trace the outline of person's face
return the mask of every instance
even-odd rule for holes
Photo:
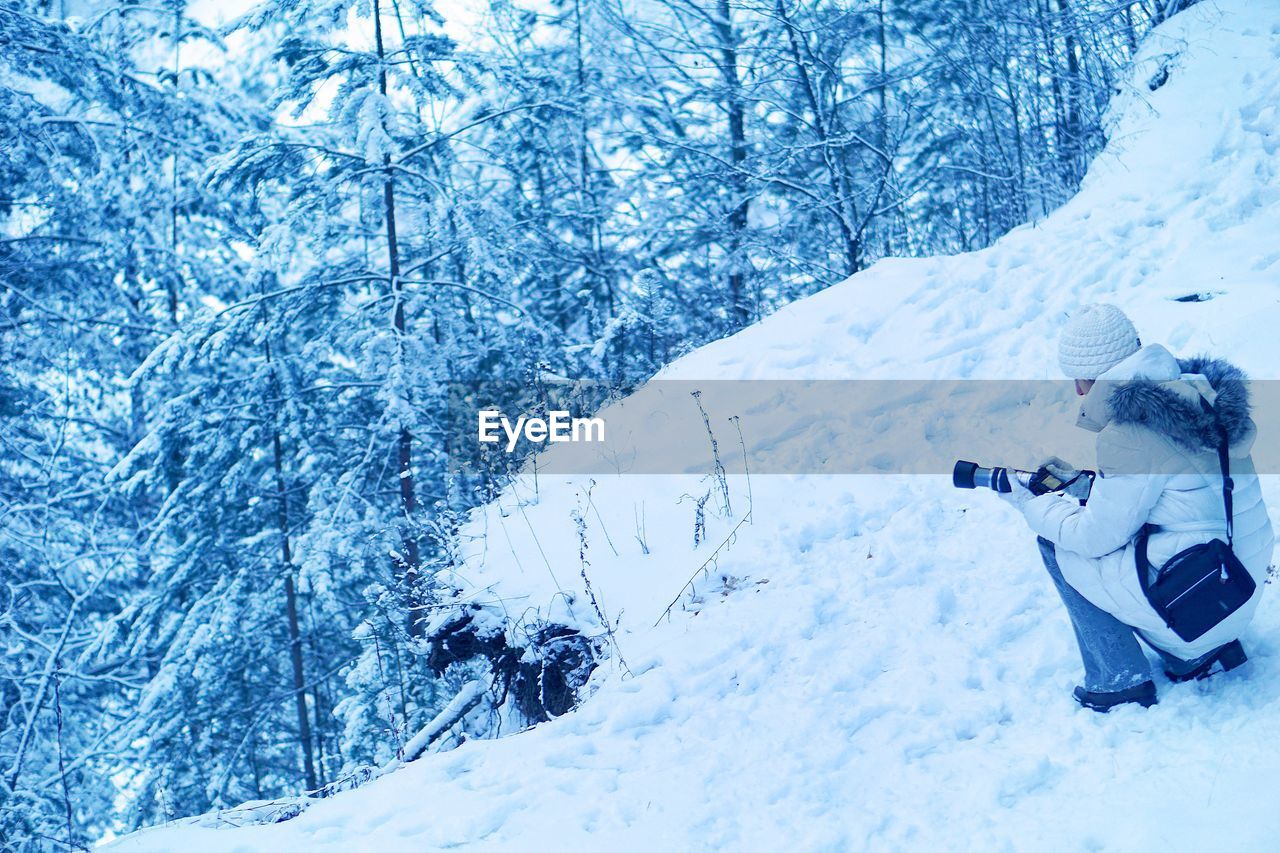
[[[1087,395],[1094,384],[1095,380],[1075,379],[1075,390],[1078,396],[1083,396]]]

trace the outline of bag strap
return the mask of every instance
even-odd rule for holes
[[[1233,494],[1234,484],[1230,474],[1227,433],[1217,416],[1213,408],[1202,396],[1200,400],[1202,410],[1213,417],[1219,440],[1217,451],[1223,482],[1222,490],[1226,521],[1227,543],[1230,548],[1233,543]]]
[[[1230,475],[1227,434],[1211,405],[1201,396],[1200,401],[1202,410],[1213,417],[1216,430],[1219,436],[1217,451],[1223,482],[1222,491],[1226,520],[1227,544],[1230,549],[1233,544],[1233,495],[1234,483]],[[1147,523],[1142,526],[1135,540],[1135,559],[1140,587],[1145,597],[1149,597],[1149,576],[1148,541],[1150,534],[1157,530],[1158,526]]]
[[[1135,562],[1140,588],[1145,598],[1149,600],[1150,568],[1148,557],[1148,539],[1151,532],[1153,532],[1154,526],[1149,524],[1144,524],[1140,530],[1135,540]]]

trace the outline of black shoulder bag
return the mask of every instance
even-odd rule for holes
[[[1185,641],[1194,641],[1222,622],[1250,599],[1256,590],[1255,581],[1232,551],[1233,527],[1232,481],[1229,470],[1227,433],[1218,422],[1219,443],[1218,454],[1223,480],[1223,501],[1225,505],[1227,542],[1217,539],[1190,547],[1176,554],[1158,570],[1154,583],[1149,581],[1148,538],[1159,526],[1144,525],[1135,542],[1135,555],[1140,586],[1153,608],[1176,634]],[[1213,414],[1212,408],[1202,397],[1201,406],[1208,413]]]

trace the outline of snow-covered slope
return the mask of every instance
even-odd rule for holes
[[[288,823],[234,830],[183,825],[146,831],[117,843],[121,853],[162,850],[424,850],[467,845],[496,850],[806,849],[1270,849],[1280,833],[1273,789],[1280,767],[1280,603],[1265,599],[1246,643],[1253,661],[1244,670],[1197,685],[1161,685],[1161,705],[1100,716],[1078,709],[1068,695],[1079,670],[1070,629],[1021,519],[988,495],[954,491],[944,476],[729,476],[733,512],[710,517],[706,542],[693,549],[694,495],[709,487],[697,476],[557,477],[521,480],[472,522],[469,557],[457,580],[477,602],[601,630],[583,587],[574,510],[585,519],[590,582],[617,635],[614,656],[593,678],[592,694],[579,710],[528,732],[425,757],[379,781],[318,804]],[[1055,377],[1055,330],[1068,310],[1083,302],[1113,301],[1134,316],[1144,337],[1183,352],[1212,350],[1261,378],[1276,378],[1280,316],[1280,163],[1280,5],[1249,0],[1205,0],[1151,36],[1131,88],[1118,96],[1111,142],[1075,199],[1042,222],[1017,229],[988,250],[955,257],[888,261],[671,366],[661,379]],[[725,446],[737,446],[725,412],[713,412]],[[1152,91],[1147,83],[1163,65],[1169,81]],[[1174,301],[1193,292],[1214,297],[1202,302]]]

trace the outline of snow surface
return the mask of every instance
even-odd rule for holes
[[[583,589],[573,511],[585,517],[590,582],[616,633],[616,655],[593,677],[592,694],[577,711],[530,731],[434,754],[280,824],[230,830],[183,824],[142,831],[111,846],[116,851],[428,850],[462,846],[488,850],[878,849],[1269,850],[1280,833],[1275,787],[1280,770],[1280,604],[1266,597],[1246,641],[1252,662],[1240,671],[1188,686],[1159,681],[1161,704],[1148,711],[1128,707],[1104,716],[1079,709],[1069,697],[1080,667],[1068,623],[1021,519],[989,495],[954,491],[944,476],[729,476],[733,512],[712,514],[704,544],[692,548],[694,500],[711,485],[699,476],[616,476],[589,478],[543,475],[519,482],[473,520],[467,564],[457,578],[475,600],[504,608],[513,618],[543,616],[601,631]],[[1149,39],[1130,88],[1117,97],[1111,141],[1076,198],[1040,223],[1019,228],[987,250],[954,257],[887,261],[670,366],[663,379],[844,378],[1056,378],[1055,331],[1069,310],[1084,302],[1114,301],[1134,317],[1145,340],[1188,354],[1206,349],[1237,362],[1256,378],[1277,378],[1280,254],[1276,233],[1280,196],[1280,3],[1207,0],[1169,21]],[[737,445],[726,412],[710,411],[727,458]],[[743,413],[741,423],[753,442],[774,439]],[[1170,80],[1153,92],[1146,85],[1164,63]],[[693,420],[672,426],[676,436],[702,428]],[[769,431],[802,427],[773,416]],[[1205,302],[1173,301],[1190,293],[1214,294]],[[1274,499],[1280,484],[1268,476],[1263,487]]]

